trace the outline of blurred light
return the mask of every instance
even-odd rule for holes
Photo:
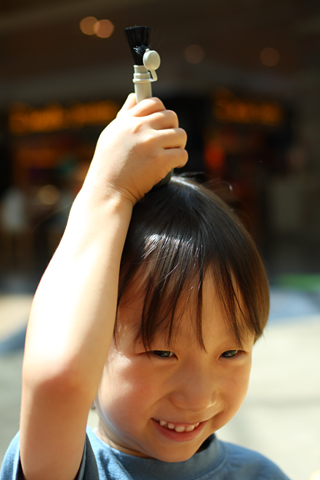
[[[320,470],[319,470],[315,472],[311,475],[311,476],[309,480],[320,480]]]
[[[97,22],[97,20],[95,17],[91,16],[84,18],[80,21],[80,29],[82,32],[83,33],[87,35],[93,35],[95,34],[95,30],[94,27]]]
[[[96,22],[94,26],[94,32],[98,37],[103,38],[109,38],[112,34],[114,30],[114,26],[111,21],[106,19],[102,19],[102,20]]]
[[[261,124],[273,126],[281,124],[284,118],[284,112],[282,108],[278,103],[274,102],[258,101],[233,97],[228,98],[228,97],[223,96],[221,97],[217,97],[214,102],[213,111],[214,117],[220,121],[243,124]]]
[[[224,149],[216,142],[214,141],[209,141],[205,147],[204,157],[206,162],[206,164],[210,169],[214,170],[218,170],[222,168],[225,162],[225,157],[226,157]]]
[[[216,87],[214,91],[214,96],[218,98],[229,98],[234,97],[234,96],[233,92],[228,89],[229,88],[223,87]]]
[[[38,132],[47,132],[61,130],[69,128],[80,128],[85,125],[99,125],[108,123],[115,118],[119,108],[117,104],[108,100],[97,102],[90,102],[85,104],[77,103],[65,108],[62,104],[49,105],[41,109],[36,109],[30,106],[14,106],[9,112],[9,128],[11,133],[16,134],[24,134]]]
[[[185,58],[189,63],[196,64],[200,63],[203,59],[205,55],[204,49],[201,46],[193,44],[191,45],[190,45],[184,50],[184,54]]]
[[[263,49],[260,53],[260,60],[263,65],[271,67],[277,65],[280,59],[280,54],[277,49],[270,47],[268,47]]]
[[[55,186],[51,185],[47,185],[45,186],[40,188],[37,194],[37,199],[41,205],[55,205],[58,201],[60,197],[60,195],[59,191]]]

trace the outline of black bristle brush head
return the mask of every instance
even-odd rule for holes
[[[150,38],[151,28],[144,26],[136,26],[130,27],[125,29],[125,31],[134,62],[135,65],[143,65],[143,56],[146,50],[150,48]]]

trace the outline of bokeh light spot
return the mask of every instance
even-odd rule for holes
[[[109,38],[112,34],[114,30],[114,26],[110,20],[106,19],[102,19],[102,20],[96,22],[94,26],[94,32],[98,37],[103,38]]]
[[[58,189],[53,185],[46,185],[42,187],[41,187],[38,192],[37,197],[38,202],[43,205],[55,205],[58,201],[60,197],[60,194]]]
[[[260,53],[260,60],[263,65],[270,67],[277,65],[280,59],[280,53],[275,48],[271,47],[265,47]]]
[[[83,33],[87,35],[93,35],[95,34],[95,30],[94,27],[97,22],[97,20],[96,18],[92,16],[87,16],[89,17],[86,17],[81,20],[79,25],[82,32]]]
[[[204,49],[201,46],[193,44],[185,48],[184,53],[185,58],[189,63],[196,64],[200,63],[203,59],[205,55]]]

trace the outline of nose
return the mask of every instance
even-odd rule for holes
[[[194,368],[179,374],[175,381],[174,385],[172,389],[170,399],[175,407],[191,411],[195,413],[200,413],[205,411],[217,404],[219,395],[218,379],[208,372],[203,371],[199,369]]]

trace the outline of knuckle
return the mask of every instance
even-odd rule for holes
[[[181,128],[180,129],[181,133],[184,138],[187,139],[187,134],[186,130],[185,130]]]
[[[185,145],[186,145],[187,141],[187,134],[185,130],[180,128],[179,130],[179,134],[181,139],[182,144]]]
[[[187,151],[184,148],[181,152],[179,164],[180,167],[183,167],[188,161],[189,156]]]
[[[166,113],[168,117],[174,125],[178,126],[179,123],[178,116],[174,111],[170,110],[166,110]]]
[[[153,98],[149,100],[152,101],[157,108],[157,109],[161,110],[165,110],[165,107],[162,101],[157,97],[153,97]]]

